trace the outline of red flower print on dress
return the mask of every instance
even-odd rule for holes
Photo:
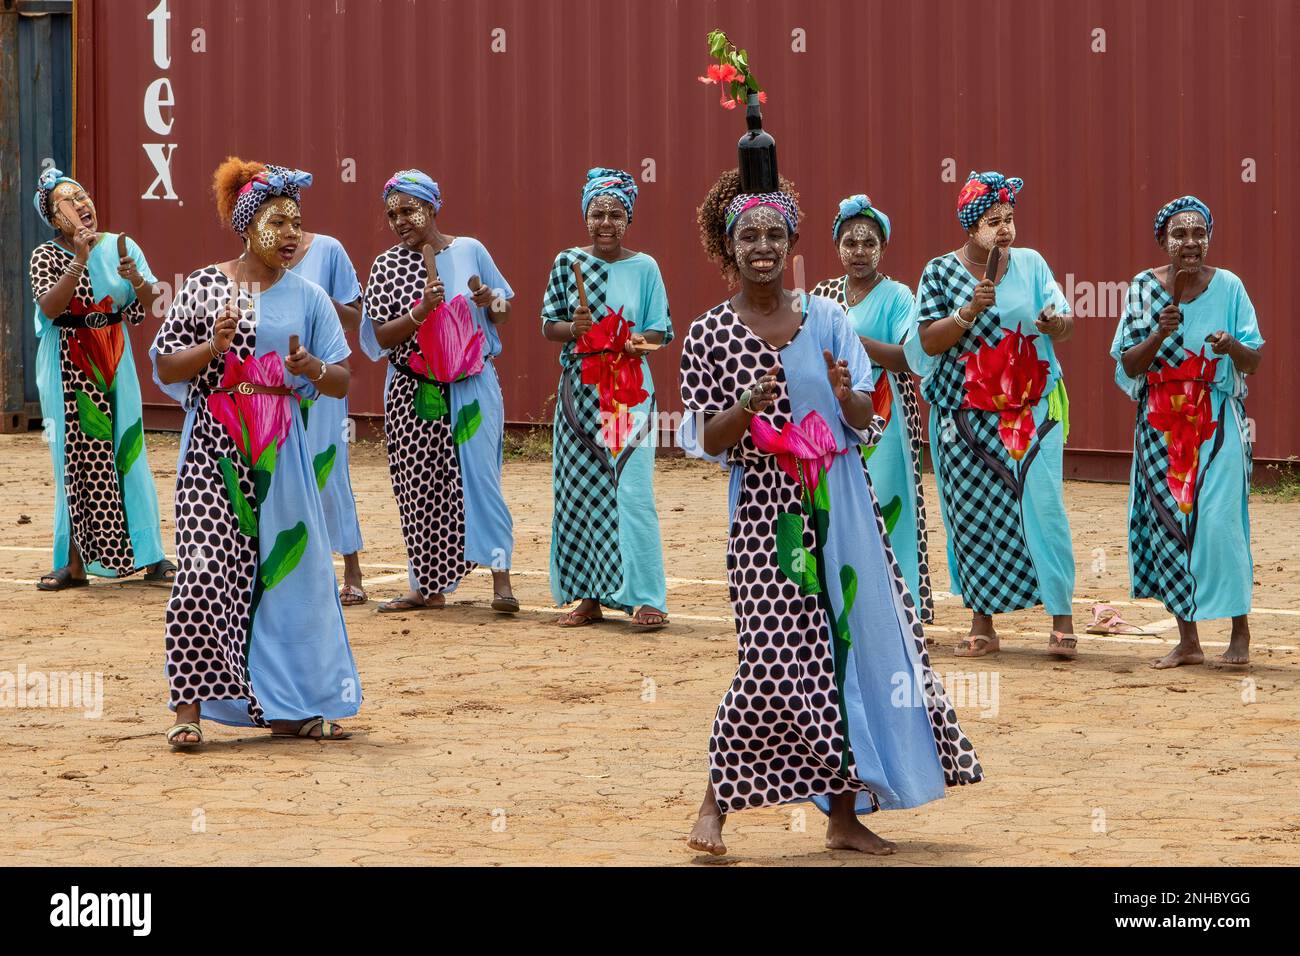
[[[240,453],[251,467],[257,465],[268,447],[282,448],[291,426],[290,396],[262,393],[236,393],[215,393],[207,396],[208,407],[214,418],[226,428]],[[278,352],[273,351],[260,357],[251,357],[241,362],[232,351],[227,351],[221,387],[235,389],[240,383],[247,382],[266,386],[285,387],[285,366]]]
[[[1201,445],[1213,436],[1216,428],[1211,400],[1211,386],[1216,376],[1219,359],[1206,359],[1203,346],[1198,354],[1186,349],[1186,358],[1179,364],[1148,373],[1147,421],[1154,428],[1165,433],[1169,462],[1166,482],[1182,514],[1190,514],[1194,506]]]
[[[409,367],[418,374],[444,384],[451,383],[481,372],[484,366],[483,353],[486,339],[482,330],[476,327],[465,295],[458,295],[451,300],[442,304],[424,320],[417,334],[417,348],[408,359]],[[413,307],[420,305],[418,300]]]
[[[815,410],[809,412],[799,424],[788,421],[778,433],[763,415],[755,415],[750,421],[750,434],[759,450],[776,456],[778,464],[786,474],[799,483],[811,494],[816,492],[818,486],[833,463],[836,456],[847,452],[838,449],[835,437],[825,420]]]
[[[623,317],[621,307],[616,311],[607,306],[606,314],[576,341],[575,351],[582,356],[581,379],[582,383],[597,386],[602,422],[602,435],[606,446],[615,457],[621,452],[632,429],[630,409],[648,399],[648,393],[643,387],[642,357],[629,355],[623,350],[632,335],[632,323]]]
[[[966,364],[964,385],[965,395],[961,407],[1000,413],[999,436],[1012,459],[1018,461],[1024,457],[1035,432],[1033,409],[1042,396],[1047,380],[1049,363],[1039,358],[1033,342],[1037,335],[1026,336],[1018,330],[1004,329],[1005,334],[995,347],[984,344],[959,357]]]

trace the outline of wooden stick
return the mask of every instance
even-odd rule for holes
[[[992,281],[996,283],[997,279],[997,272],[999,267],[1002,254],[1001,248],[995,245],[990,251],[986,263],[986,269],[984,278]]]
[[[291,355],[296,354],[300,347],[300,340],[299,336],[295,334],[291,334],[289,337],[289,354]]]
[[[580,262],[574,261],[572,264],[572,270],[577,286],[580,304],[584,308],[589,308],[584,279]]]
[[[482,285],[482,283],[478,275],[470,275],[468,278],[468,286],[471,292],[476,294]]]
[[[119,234],[117,240],[117,252],[119,260],[128,257],[127,238],[125,234]]]
[[[1175,307],[1179,306],[1187,288],[1190,284],[1195,275],[1194,271],[1190,269],[1179,270],[1175,276],[1172,295],[1172,302]]]
[[[436,281],[440,278],[436,265],[436,256],[432,245],[425,243],[422,248],[422,253],[425,265],[430,279]]]

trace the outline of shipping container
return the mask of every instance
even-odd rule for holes
[[[559,370],[556,347],[542,339],[537,314],[552,258],[562,247],[587,243],[578,196],[587,168],[603,164],[628,169],[642,181],[627,244],[657,258],[666,281],[679,342],[651,360],[663,407],[678,409],[678,345],[691,320],[730,293],[697,241],[696,208],[719,171],[733,164],[744,112],[720,109],[717,88],[696,81],[708,64],[705,34],[721,27],[745,49],[769,99],[763,115],[778,144],[781,171],[797,184],[805,214],[799,244],[810,283],[839,271],[829,229],[839,197],[864,190],[892,217],[895,231],[882,270],[914,287],[926,260],[961,243],[954,199],[969,170],[997,169],[1027,182],[1017,209],[1018,245],[1040,249],[1076,306],[1078,332],[1060,350],[1072,401],[1068,472],[1083,477],[1125,478],[1135,409],[1114,385],[1109,347],[1122,306],[1124,282],[1163,258],[1151,232],[1154,213],[1167,199],[1194,192],[1216,213],[1210,261],[1242,276],[1269,344],[1249,399],[1260,460],[1300,455],[1300,418],[1285,409],[1299,377],[1296,328],[1282,311],[1281,285],[1293,247],[1283,217],[1296,214],[1297,9],[1289,0],[1083,0],[1071,4],[1021,0],[882,2],[599,0],[79,0],[77,6],[76,175],[91,189],[106,227],[135,236],[165,281],[239,252],[239,241],[215,215],[209,189],[211,171],[229,153],[304,168],[317,177],[302,202],[307,228],[342,239],[364,280],[372,259],[395,240],[386,229],[379,189],[394,169],[419,166],[440,182],[445,198],[440,227],[482,239],[518,293],[499,369],[511,422],[547,420]],[[351,407],[357,415],[381,415],[383,371],[356,352]],[[175,408],[151,385],[145,361],[157,318],[133,335],[152,424],[176,423]]]

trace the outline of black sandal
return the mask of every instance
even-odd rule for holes
[[[171,584],[174,580],[177,568],[170,560],[165,557],[149,567],[144,576],[145,582],[161,582]]]
[[[88,579],[84,576],[79,578],[73,577],[69,567],[64,566],[41,577],[36,586],[41,591],[57,591],[68,588],[88,587]],[[47,585],[46,580],[54,582]]]

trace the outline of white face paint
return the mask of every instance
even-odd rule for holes
[[[250,251],[272,269],[286,268],[291,258],[287,248],[298,244],[302,239],[301,218],[298,204],[288,197],[279,197],[265,203],[257,212],[252,223],[246,232]]]
[[[1176,270],[1179,269],[1197,267],[1202,264],[1208,253],[1209,237],[1204,218],[1197,212],[1180,212],[1171,217],[1167,222],[1165,228],[1165,248]]]
[[[862,217],[856,217],[842,225],[838,247],[840,260],[847,274],[859,279],[868,278],[877,271],[884,249],[881,231],[875,223]]]
[[[1005,249],[1014,242],[1016,234],[1013,207],[1007,203],[997,203],[983,213],[969,234],[977,246],[987,251],[998,245]]]
[[[97,230],[97,217],[95,207],[87,193],[74,183],[63,182],[57,185],[51,192],[47,202],[50,210],[52,223],[70,238],[78,229],[87,228],[93,231]],[[73,207],[75,218],[70,220],[60,208],[60,203],[69,204]]]
[[[626,210],[621,201],[611,194],[603,194],[595,197],[588,205],[585,222],[594,246],[611,247],[620,244],[629,224]]]
[[[785,218],[776,210],[769,206],[755,206],[743,213],[737,221],[733,234],[733,257],[741,276],[750,282],[767,283],[780,280],[790,248],[790,236]]]

